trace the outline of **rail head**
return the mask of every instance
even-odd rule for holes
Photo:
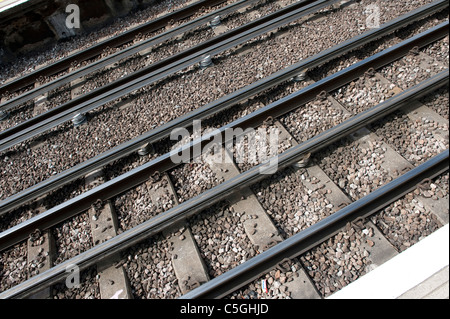
[[[24,204],[28,201],[36,198],[48,192],[56,189],[70,182],[136,151],[143,145],[147,143],[154,143],[168,136],[173,129],[182,127],[186,128],[190,126],[195,119],[202,119],[218,113],[232,106],[237,103],[278,84],[292,77],[310,63],[313,63],[315,57],[320,58],[325,62],[324,56],[328,56],[327,61],[331,60],[339,55],[354,49],[359,46],[346,43],[344,52],[340,45],[335,46],[333,50],[328,50],[306,60],[285,69],[277,72],[267,78],[260,80],[216,101],[210,103],[192,112],[163,125],[136,138],[124,143],[85,162],[77,165],[46,180],[14,195],[4,200],[0,201],[0,215],[5,213]],[[413,37],[409,40],[413,46],[423,46],[432,42],[439,38],[448,34],[448,21],[442,24]],[[375,33],[371,32],[366,32],[365,43],[369,42],[380,35],[380,30]],[[360,42],[361,36],[354,38],[355,42]],[[405,17],[407,23],[410,21]],[[383,24],[380,29],[384,28]]]
[[[267,161],[260,164],[223,183],[216,186],[195,197],[172,208],[139,225],[116,236],[73,258],[62,264],[56,266],[0,294],[0,298],[25,297],[35,292],[61,280],[65,275],[67,265],[76,265],[82,270],[96,263],[138,243],[145,239],[173,226],[179,222],[184,220],[226,198],[238,190],[256,183],[270,175],[266,169],[273,161],[273,157]],[[449,77],[448,69],[395,96],[364,112],[359,114],[328,130],[296,146],[289,149],[276,157],[277,171],[295,163],[306,154],[315,152],[350,134],[363,127],[413,101],[447,84]],[[448,149],[439,159],[440,166],[445,162],[445,169],[448,169]],[[84,199],[85,195],[96,191],[92,190],[69,201],[70,206],[75,204],[77,200]],[[53,209],[57,210],[68,205],[66,202]],[[380,205],[384,203],[377,200],[369,203]],[[138,167],[134,171],[141,171],[143,167]],[[104,188],[106,183],[96,188]],[[389,185],[397,185],[392,181]],[[438,173],[442,172],[441,166]],[[0,237],[5,233],[0,233]]]
[[[0,95],[7,92],[12,93],[24,87],[31,85],[41,76],[50,76],[69,68],[73,62],[81,62],[94,57],[100,55],[106,47],[114,48],[132,41],[136,35],[142,34],[155,31],[164,27],[171,21],[177,21],[185,18],[206,7],[214,7],[224,2],[226,0],[201,0],[190,4],[178,10],[152,20],[146,23],[126,31],[121,34],[102,41],[87,48],[71,55],[63,58],[53,63],[4,84],[0,86]],[[1,105],[0,109],[5,109]]]
[[[180,299],[203,299],[222,298],[248,284],[273,268],[284,260],[294,258],[325,241],[345,227],[347,223],[366,218],[379,211],[416,188],[418,184],[424,180],[433,178],[449,170],[449,149],[381,187],[357,201],[352,203],[304,230],[265,251],[243,264],[237,266],[224,274],[209,281],[180,297]]]

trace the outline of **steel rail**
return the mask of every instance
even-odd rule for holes
[[[187,31],[203,25],[207,22],[211,21],[215,16],[219,15],[223,16],[229,13],[249,5],[260,0],[242,0],[201,17],[175,28],[169,30],[161,34],[144,41],[140,42],[92,63],[82,68],[73,71],[50,82],[44,84],[36,88],[26,92],[15,98],[9,100],[0,105],[0,110],[6,111],[41,95],[49,91],[71,82],[76,79],[87,75],[95,71],[124,59],[144,50],[168,40]],[[216,2],[223,2],[223,0]]]
[[[217,100],[195,111],[174,120],[112,149],[74,167],[56,175],[27,189],[0,201],[0,215],[20,206],[27,202],[55,189],[67,183],[79,178],[116,160],[137,151],[142,145],[148,142],[152,143],[168,136],[173,129],[191,126],[193,119],[203,119],[217,113],[270,87],[280,83],[293,76],[308,66],[310,67],[321,64],[371,41],[375,38],[388,33],[384,28],[392,31],[391,22],[377,29],[364,34],[316,55],[278,72],[269,77],[252,84],[232,94]],[[367,64],[360,65],[361,68],[376,67],[383,64],[372,64],[383,56],[389,59],[382,63],[391,62],[407,53],[412,48],[416,46],[421,47],[427,45],[448,34],[448,21],[433,28],[402,42],[397,45],[374,56],[373,61]],[[329,88],[327,81],[321,88],[316,88],[315,92],[321,89]],[[399,21],[404,22],[406,18],[394,22],[397,26]],[[341,85],[345,84],[344,80],[340,81]],[[319,59],[320,63],[315,61]]]
[[[209,281],[184,295],[179,299],[209,298],[222,298],[251,282],[270,270],[283,261],[292,259],[319,245],[343,229],[347,223],[366,218],[382,209],[415,189],[419,183],[428,178],[433,178],[449,170],[449,150],[447,150],[360,199],[343,208],[313,225],[254,257],[245,263],[237,266],[224,274]]]
[[[178,21],[186,18],[207,7],[214,7],[226,1],[224,0],[201,0],[182,8],[127,31],[121,34],[95,44],[81,51],[64,58],[12,81],[4,84],[0,86],[0,95],[9,92],[14,92],[22,88],[33,84],[40,76],[49,76],[68,69],[75,62],[79,63],[95,57],[102,54],[104,49],[108,47],[113,48],[120,46],[133,41],[136,36],[158,30],[163,28],[173,21]],[[3,105],[0,109],[3,110]]]
[[[206,55],[216,55],[256,37],[306,16],[332,4],[340,0],[303,0],[262,18],[225,33],[184,51],[164,59],[97,89],[87,94],[83,95],[10,128],[0,133],[0,151],[4,150],[59,125],[71,120],[78,113],[85,113],[137,90],[200,62]]]
[[[66,268],[72,265],[76,265],[82,270],[96,263],[103,258],[107,258],[148,238],[169,227],[196,214],[220,201],[225,199],[232,194],[269,176],[267,169],[275,158],[271,159],[248,170],[233,178],[218,185],[213,188],[154,217],[147,221],[108,240],[73,258],[29,279],[22,283],[0,294],[0,298],[26,297],[59,281],[66,276]],[[307,154],[316,152],[381,118],[448,83],[449,71],[448,69],[375,106],[364,112],[358,114],[338,125],[276,156],[277,170],[280,170],[295,163]],[[48,216],[66,206],[81,203],[95,191],[95,189],[85,193],[42,214]],[[130,175],[131,171],[119,177],[96,188],[104,190],[113,183],[122,181],[125,175]],[[132,172],[142,172],[144,167],[138,167]],[[10,229],[0,234],[1,235],[10,231]],[[28,220],[20,225],[27,224]]]

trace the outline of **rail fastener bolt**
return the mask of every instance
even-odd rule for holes
[[[138,155],[140,156],[144,156],[150,153],[152,154],[154,153],[154,149],[152,144],[148,143],[147,143],[141,147],[138,151]]]
[[[210,25],[211,27],[215,27],[221,24],[221,18],[219,14],[218,16],[216,16],[211,20]]]
[[[5,111],[1,110],[0,113],[0,121],[4,121],[5,120],[9,117],[9,113]]]
[[[200,63],[200,67],[202,68],[206,68],[212,65],[213,64],[211,55],[207,55],[203,57]]]
[[[305,80],[307,76],[307,71],[303,71],[299,73],[299,74],[294,77],[293,76],[293,81],[296,82],[300,82]]]
[[[85,123],[86,121],[86,116],[84,114],[78,113],[72,118],[72,122],[75,127],[79,126]]]

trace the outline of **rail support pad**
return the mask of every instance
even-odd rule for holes
[[[55,249],[53,238],[50,233],[50,231],[44,231],[38,240],[33,242],[30,238],[27,241],[27,259],[28,265],[36,264],[38,272],[43,272],[49,269],[53,266],[53,257]],[[51,287],[48,287],[30,297],[32,299],[47,299],[51,297]]]
[[[172,245],[172,263],[180,290],[184,294],[209,280],[209,278],[206,265],[201,257],[200,252],[189,227],[184,226],[183,224],[177,223],[176,226],[169,230],[163,232],[164,234]],[[170,179],[166,173],[161,179],[167,181],[162,184],[166,186],[155,188],[150,193],[153,202],[156,202],[159,197],[162,197],[165,192],[172,194],[175,201],[174,205],[178,204],[177,196]]]
[[[277,243],[283,241],[276,227],[259,202],[254,194],[249,188],[245,188],[238,193],[231,195],[228,199],[234,212],[239,213],[243,221],[244,229],[252,244],[258,246],[257,250],[260,252],[266,250]],[[227,149],[222,149],[225,157],[223,163],[213,163],[213,159],[208,155],[204,155],[206,160],[209,164],[211,170],[215,173],[217,177],[227,180],[239,175],[240,173],[237,167],[233,162],[232,157]]]
[[[126,274],[122,266],[116,267],[113,263],[119,259],[119,255],[101,262],[97,264],[97,269],[99,276],[99,281],[100,295],[102,299],[132,299],[132,294]],[[117,235],[117,219],[110,200],[103,203],[98,203],[88,210],[94,244],[95,246]],[[103,174],[101,171],[97,171],[86,177],[86,183],[100,183],[103,178]]]
[[[267,214],[250,188],[246,188],[237,193],[227,198],[235,212],[239,212],[242,218],[247,218],[243,223],[246,233],[253,244],[258,246],[258,251],[262,252],[282,240],[281,236],[270,218]],[[303,268],[297,271],[298,277],[293,277],[293,281],[285,283],[291,293],[291,297],[295,299],[320,299],[321,297]],[[238,175],[240,173],[229,152],[227,149],[223,149],[224,159],[223,163],[211,163],[210,166],[216,176],[224,178],[226,180]],[[281,143],[290,137],[278,121],[274,123],[280,130],[280,141]]]

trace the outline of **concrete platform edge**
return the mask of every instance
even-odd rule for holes
[[[449,265],[449,223],[438,230],[420,241],[408,249],[404,251],[334,294],[328,297],[328,299],[394,299],[403,295],[407,292],[430,278],[444,268]],[[415,295],[409,295],[410,299],[416,299]]]

